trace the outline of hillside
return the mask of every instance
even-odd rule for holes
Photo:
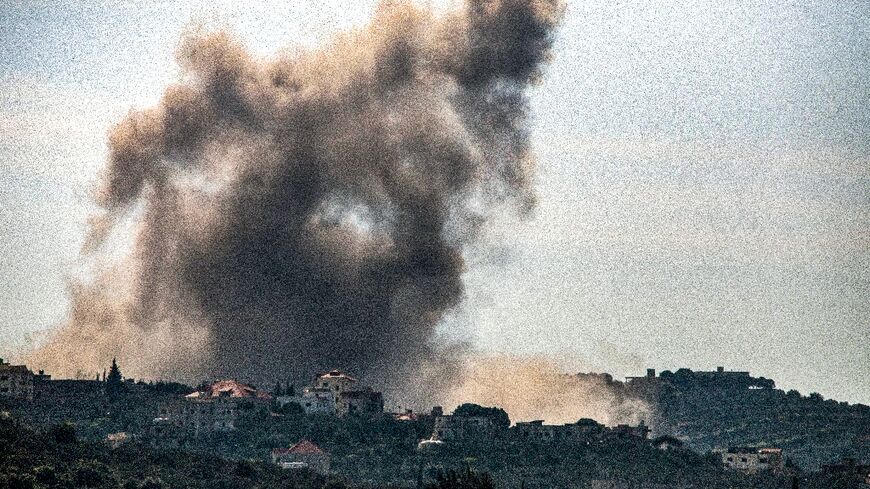
[[[775,388],[774,380],[749,376],[747,372],[694,372],[685,368],[673,373],[666,371],[655,377],[632,378],[625,384],[626,394],[646,400],[655,409],[654,432],[676,436],[700,452],[733,446],[769,446],[781,448],[794,462],[807,469],[814,469],[825,463],[845,457],[870,460],[870,407],[824,399],[818,394],[803,396],[794,390],[787,392]]]

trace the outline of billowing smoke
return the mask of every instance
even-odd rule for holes
[[[440,318],[463,299],[463,252],[492,213],[508,210],[523,214],[535,204],[530,186],[535,164],[529,145],[527,88],[538,79],[547,60],[562,7],[557,0],[472,0],[462,10],[438,15],[404,2],[382,4],[369,27],[338,37],[322,48],[268,59],[256,59],[228,33],[193,33],[182,40],[177,57],[184,77],[168,89],[157,107],[131,113],[109,133],[110,155],[96,199],[105,212],[94,218],[84,255],[95,267],[92,276],[72,286],[72,316],[29,359],[59,375],[101,370],[116,354],[130,376],[191,378],[230,376],[264,381],[326,368],[344,368],[370,379],[402,379],[420,364],[436,365],[452,351],[435,334]],[[120,261],[105,258],[120,242],[133,250]]]
[[[462,403],[472,402],[486,406],[497,406],[507,410],[512,422],[542,419],[549,424],[573,423],[582,418],[591,418],[608,425],[626,423],[635,425],[642,421],[649,424],[653,414],[649,405],[626,392],[622,383],[614,380],[608,374],[565,374],[563,369],[552,359],[541,357],[469,356],[458,381],[447,392],[446,407],[450,409]]]

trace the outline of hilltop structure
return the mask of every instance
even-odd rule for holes
[[[609,439],[632,437],[647,440],[651,429],[642,421],[636,426],[622,424],[612,427],[607,427],[589,418],[583,418],[574,423],[559,425],[547,425],[541,420],[526,422],[518,422],[511,430],[513,435],[523,440],[542,442],[563,441],[585,442],[598,441]]]
[[[34,374],[25,365],[12,365],[0,358],[0,397],[27,400],[33,399],[34,393]]]
[[[287,395],[275,397],[277,402],[282,407],[293,403],[298,404],[306,414],[333,414],[341,416],[364,414],[372,415],[382,413],[384,405],[382,393],[374,391],[369,387],[359,387],[357,379],[339,370],[332,370],[316,376],[311,386],[304,387],[301,395]]]

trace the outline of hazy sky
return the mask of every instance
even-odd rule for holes
[[[680,2],[574,2],[569,5],[551,68],[533,94],[534,140],[540,159],[537,211],[526,223],[508,219],[491,226],[484,249],[471,251],[466,305],[444,323],[447,333],[468,336],[486,351],[556,354],[573,368],[631,375],[646,367],[711,369],[720,364],[776,379],[779,386],[870,404],[870,135],[870,3],[830,2],[807,5],[684,1]],[[106,156],[106,130],[131,108],[152,105],[177,74],[173,53],[180,34],[194,23],[233,29],[255,53],[266,56],[280,48],[318,45],[335,32],[365,23],[375,3],[317,2],[283,7],[208,3],[131,5],[25,2],[0,5],[0,308],[0,355],[8,355],[62,319],[67,309],[66,278],[77,273],[79,249],[92,208],[89,196]]]

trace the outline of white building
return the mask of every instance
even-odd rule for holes
[[[301,395],[291,396],[279,396],[276,400],[282,407],[290,403],[298,403],[306,414],[335,414],[340,416],[374,414],[383,412],[383,398],[381,393],[373,391],[370,387],[358,387],[356,379],[338,370],[332,370],[325,373],[317,375],[312,386],[304,388]]]

